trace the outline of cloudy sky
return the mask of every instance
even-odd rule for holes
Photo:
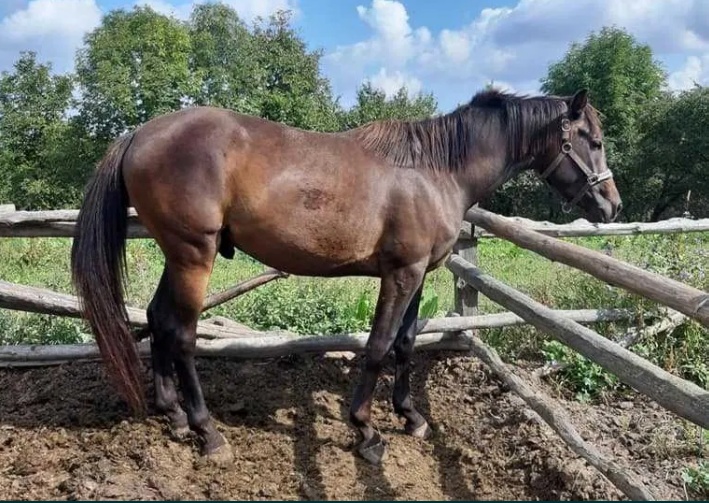
[[[518,92],[536,92],[549,64],[562,56],[572,41],[582,41],[590,31],[612,24],[627,29],[640,41],[649,44],[669,75],[670,86],[675,89],[689,88],[694,82],[709,85],[709,1],[704,0],[535,0],[222,0],[232,6],[247,20],[285,8],[296,11],[295,26],[312,49],[324,51],[323,69],[344,104],[350,104],[357,85],[366,80],[390,93],[404,84],[412,91],[431,91],[437,96],[441,110],[445,111],[470,98],[474,92],[490,81]],[[98,25],[103,14],[114,8],[130,8],[136,4],[148,4],[160,11],[184,18],[188,15],[195,0],[0,0],[0,70],[10,69],[20,50],[36,50],[43,61],[51,61],[58,72],[72,70],[74,53],[85,33]]]

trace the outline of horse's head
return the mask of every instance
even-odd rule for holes
[[[603,135],[596,110],[588,102],[588,93],[585,89],[579,91],[572,97],[566,99],[567,111],[550,126],[558,129],[560,142],[550,144],[548,151],[538,169],[539,174],[565,199],[563,210],[568,213],[577,204],[585,213],[589,220],[595,222],[610,222],[615,220],[622,207],[622,201],[607,165],[603,141]]]

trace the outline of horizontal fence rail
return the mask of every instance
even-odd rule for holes
[[[627,263],[590,249],[543,235],[509,219],[479,208],[472,208],[466,214],[466,220],[478,225],[519,246],[530,250],[551,260],[560,262],[590,274],[612,285],[619,286],[629,291],[672,308],[702,323],[705,327],[709,327],[709,294],[693,287]]]
[[[695,220],[683,218],[674,218],[657,222],[646,222],[595,224],[582,219],[568,224],[558,224],[530,220],[519,217],[500,217],[525,226],[528,229],[553,237],[618,236],[648,234],[686,233],[693,232],[709,232],[709,218]],[[51,211],[0,211],[0,237],[73,237],[78,210],[53,210]],[[151,238],[150,234],[140,223],[135,211],[132,207],[128,213],[128,238]],[[496,235],[483,229],[476,228],[472,236],[476,238],[496,238]],[[470,238],[471,227],[468,222],[461,227],[461,238]]]

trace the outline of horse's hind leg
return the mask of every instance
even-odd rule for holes
[[[166,415],[170,421],[172,433],[178,438],[183,438],[189,431],[187,416],[184,410],[180,407],[174,378],[173,359],[175,340],[174,335],[169,328],[169,322],[171,305],[167,283],[167,271],[164,270],[155,295],[149,305],[147,314],[151,335],[151,350],[154,382],[155,404],[158,411]]]
[[[231,460],[231,450],[225,438],[217,430],[207,408],[195,366],[196,336],[196,326],[201,310],[216,251],[216,237],[205,237],[197,242],[169,248],[164,275],[165,293],[160,298],[155,324],[163,339],[164,348],[169,348],[182,392],[187,419],[190,428],[197,433],[202,445],[202,454],[218,462],[225,462]]]
[[[411,396],[410,383],[411,357],[417,332],[417,324],[418,312],[423,286],[421,286],[414,296],[407,309],[401,326],[397,334],[394,345],[395,355],[395,381],[393,393],[393,404],[395,412],[406,419],[405,430],[410,435],[422,438],[426,438],[431,432],[427,422],[414,406]]]

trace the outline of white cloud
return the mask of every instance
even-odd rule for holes
[[[76,49],[81,45],[84,34],[98,25],[101,19],[101,12],[95,0],[31,0],[25,7],[6,16],[0,22],[0,69],[9,69],[22,50],[35,50],[38,54],[38,58],[43,61],[51,61],[55,70],[61,72],[69,70],[73,67],[73,60]]]
[[[394,96],[402,87],[406,87],[409,96],[414,96],[421,90],[422,86],[421,81],[414,77],[405,74],[400,71],[389,73],[385,68],[381,68],[378,73],[372,76],[368,79],[372,86],[382,90],[389,97]]]
[[[686,60],[684,65],[678,70],[670,74],[668,78],[668,85],[671,90],[678,91],[691,89],[697,84],[705,85],[709,84],[709,52],[702,57],[694,56],[689,56]]]
[[[572,42],[583,42],[590,32],[612,25],[628,30],[639,42],[649,44],[659,59],[680,55],[688,59],[684,68],[672,74],[671,85],[676,88],[684,86],[695,76],[705,83],[709,80],[709,3],[704,0],[668,0],[661,2],[649,2],[645,0],[579,0],[572,2],[557,0],[520,0],[514,7],[486,8],[471,23],[461,26],[449,26],[435,34],[425,26],[412,26],[404,4],[396,0],[372,0],[370,6],[357,6],[357,14],[372,29],[369,37],[352,45],[336,47],[324,57],[324,67],[331,77],[335,91],[343,96],[345,105],[358,82],[377,71],[389,77],[388,83],[395,82],[390,76],[400,74],[421,82],[424,89],[433,91],[445,107],[464,100],[491,80],[507,82],[509,87],[536,92],[549,64],[561,58]]]

